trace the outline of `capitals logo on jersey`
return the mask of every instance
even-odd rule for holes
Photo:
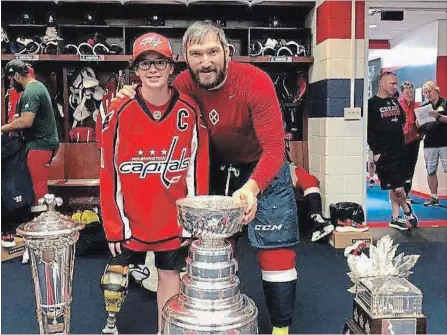
[[[152,149],[149,152],[150,156],[143,157],[144,153],[142,149],[137,152],[138,156],[134,157],[132,161],[126,161],[121,163],[119,167],[119,172],[125,174],[137,174],[141,180],[152,174],[159,174],[162,184],[167,188],[180,180],[181,176],[174,176],[169,179],[168,174],[183,171],[188,169],[190,162],[190,157],[186,157],[187,151],[186,147],[182,149],[180,159],[173,159],[173,154],[180,137],[176,136],[172,140],[172,142],[168,150],[161,150],[161,156],[156,156],[156,151]],[[149,160],[146,162],[143,160]]]

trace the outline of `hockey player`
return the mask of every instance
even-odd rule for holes
[[[292,321],[295,305],[297,276],[294,246],[299,242],[297,210],[289,168],[285,158],[284,135],[280,108],[273,83],[267,73],[254,66],[231,61],[228,43],[222,28],[210,21],[198,21],[189,26],[183,38],[183,53],[188,69],[177,76],[172,85],[182,92],[192,96],[200,103],[202,116],[208,128],[210,139],[210,188],[212,194],[227,194],[248,202],[245,218],[248,228],[248,235],[251,245],[257,248],[258,260],[261,268],[265,298],[274,334],[287,334]],[[126,86],[116,96],[121,99],[124,95],[134,97],[135,91],[131,86]]]
[[[101,279],[101,286],[104,292],[106,310],[110,313],[104,333],[117,333],[115,314],[119,311],[127,293],[128,275],[128,266],[136,254],[144,256],[146,251],[154,251],[159,280],[157,293],[158,311],[158,330],[161,326],[161,311],[167,300],[179,292],[180,286],[179,270],[184,267],[185,251],[182,230],[177,223],[175,201],[180,198],[208,193],[208,143],[207,132],[200,120],[200,111],[194,100],[168,85],[168,78],[174,71],[171,46],[168,40],[159,34],[149,33],[136,39],[133,46],[133,66],[142,83],[136,90],[136,99],[115,100],[110,106],[103,122],[101,153],[100,191],[104,227],[112,257]]]

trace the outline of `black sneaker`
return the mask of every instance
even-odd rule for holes
[[[418,225],[418,218],[414,212],[410,203],[407,202],[407,206],[409,207],[410,211],[409,215],[405,214],[405,219],[407,219],[413,228],[416,228]]]
[[[407,195],[406,200],[407,203],[409,204],[413,203],[413,199],[411,198]]]
[[[332,233],[334,229],[334,227],[330,221],[325,219],[319,214],[313,214],[311,215],[311,219],[313,222],[313,227],[311,241],[314,242],[318,241]]]
[[[369,180],[369,187],[372,188],[375,186],[375,182],[374,178],[373,178]]]
[[[389,226],[393,228],[398,229],[404,231],[409,229],[409,228],[406,224],[406,220],[404,219],[400,216],[399,216],[395,219],[391,218],[391,221],[389,222]]]
[[[424,202],[424,206],[426,207],[439,206],[439,201],[436,197],[435,199],[432,195],[432,197],[430,197],[428,201]]]

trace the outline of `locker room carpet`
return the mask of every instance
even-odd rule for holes
[[[342,250],[336,250],[327,244],[316,244],[304,241],[297,247],[298,273],[297,305],[291,333],[301,333],[340,334],[344,323],[351,315],[353,296],[345,290],[351,286],[346,273],[348,269]],[[421,254],[421,258],[415,267],[412,281],[424,293],[423,308],[428,320],[427,333],[447,333],[447,280],[447,263],[445,259],[447,252],[446,236],[447,228],[436,228],[437,233],[430,233],[425,237],[423,232],[434,228],[419,228],[412,239],[408,239],[406,235],[393,230],[395,241],[400,243],[398,251],[408,254]],[[38,329],[35,314],[35,301],[29,265],[22,265],[18,259],[2,263],[2,288],[1,321],[2,333],[37,333]],[[104,311],[102,294],[98,284],[107,260],[106,256],[77,257],[74,278],[74,286],[71,329],[71,333],[99,333],[105,324],[106,315]],[[131,286],[128,298],[122,311],[118,317],[118,325],[121,333],[156,333],[156,310],[155,295],[139,287]],[[259,333],[266,333],[270,331],[268,318],[263,296],[261,278],[254,250],[248,246],[246,239],[242,238],[238,245],[238,255],[241,255],[240,277],[242,291],[253,298],[259,309]],[[375,237],[388,233],[388,229],[374,229]],[[429,237],[442,235],[442,242],[425,242],[434,240]]]
[[[367,218],[369,224],[378,226],[383,224],[387,225],[391,215],[391,209],[388,197],[388,192],[381,190],[379,185],[377,185],[373,188],[367,187]],[[413,208],[416,214],[417,214],[422,225],[430,225],[428,226],[436,225],[440,226],[443,225],[447,225],[447,200],[440,200],[440,206],[428,207],[423,206],[424,201],[428,200],[410,193],[410,196],[413,200]]]

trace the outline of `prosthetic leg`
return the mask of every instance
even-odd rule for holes
[[[118,334],[118,330],[116,326],[116,314],[120,311],[122,303],[123,303],[127,295],[128,281],[128,273],[129,269],[128,265],[116,265],[108,264],[101,279],[101,288],[104,293],[105,308],[108,313],[107,323],[105,327],[101,332],[103,334]]]

